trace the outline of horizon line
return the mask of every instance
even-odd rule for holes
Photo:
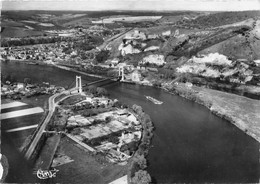
[[[123,10],[113,9],[108,9],[90,10],[58,10],[40,9],[34,9],[22,10],[10,9],[3,9],[0,11],[4,12],[2,11],[72,11],[85,12],[89,11],[90,12],[107,11],[122,11],[127,12],[134,11],[139,12],[137,11],[150,12],[174,12],[172,11],[181,12],[238,12],[255,11],[260,11],[258,10],[253,9],[251,10],[149,10],[145,9],[135,10],[129,10],[121,9]]]

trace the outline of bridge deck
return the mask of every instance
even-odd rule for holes
[[[87,86],[97,84],[102,82],[111,80],[118,79],[118,77],[115,77],[111,78],[107,78],[96,81],[92,82],[82,85],[83,86]]]

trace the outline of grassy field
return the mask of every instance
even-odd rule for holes
[[[215,53],[217,52],[224,55],[234,57],[232,58],[239,59],[260,59],[260,52],[259,54],[260,46],[260,40],[255,38],[255,35],[254,35],[251,30],[247,36],[241,35],[240,34],[231,38],[211,46],[199,52],[199,54]]]
[[[222,12],[214,13],[207,15],[197,17],[199,18],[187,20],[180,22],[180,24],[188,26],[191,26],[199,28],[209,28],[231,24],[238,22],[243,21],[250,18],[254,18],[260,15],[259,11],[245,11],[241,12]]]
[[[108,183],[112,181],[125,175],[127,172],[128,165],[122,166],[114,164],[101,161],[102,159],[97,156],[93,156],[89,153],[84,150],[84,148],[79,147],[75,142],[66,137],[61,140],[59,151],[73,159],[75,161],[56,167],[59,171],[56,178],[52,179],[51,183]]]
[[[207,101],[211,101],[212,105],[210,108],[210,110],[220,115],[221,116],[225,117],[235,124],[238,127],[257,140],[260,141],[260,112],[259,114],[260,106],[260,101],[258,100],[254,100],[244,97],[227,93],[220,92],[215,90],[206,89],[202,89],[199,94],[203,99]]]
[[[101,20],[93,21],[93,23],[99,23],[97,24],[108,23],[113,23],[117,21],[126,22],[134,22],[151,21],[155,21],[161,18],[163,16],[123,16],[121,17],[114,17],[106,18]]]
[[[182,84],[178,84],[180,85],[175,86],[175,91],[179,94],[189,99],[195,100],[195,101],[204,105],[210,109],[214,113],[228,120],[239,128],[246,133],[251,136],[259,142],[260,142],[260,112],[259,114],[260,108],[260,101],[251,99],[241,96],[233,94],[205,88],[193,86],[191,89]]]
[[[20,37],[37,36],[41,36],[45,33],[43,31],[39,31],[31,30],[23,28],[17,27],[5,27],[2,33],[1,32],[1,36],[2,38],[11,37]]]

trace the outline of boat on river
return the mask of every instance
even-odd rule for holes
[[[154,104],[161,105],[163,102],[156,99],[150,96],[145,96],[148,100],[152,101]]]

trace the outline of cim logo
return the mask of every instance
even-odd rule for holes
[[[52,178],[56,177],[56,173],[60,170],[58,170],[55,168],[52,170],[43,170],[39,169],[36,173],[37,177],[40,179],[45,179]]]

